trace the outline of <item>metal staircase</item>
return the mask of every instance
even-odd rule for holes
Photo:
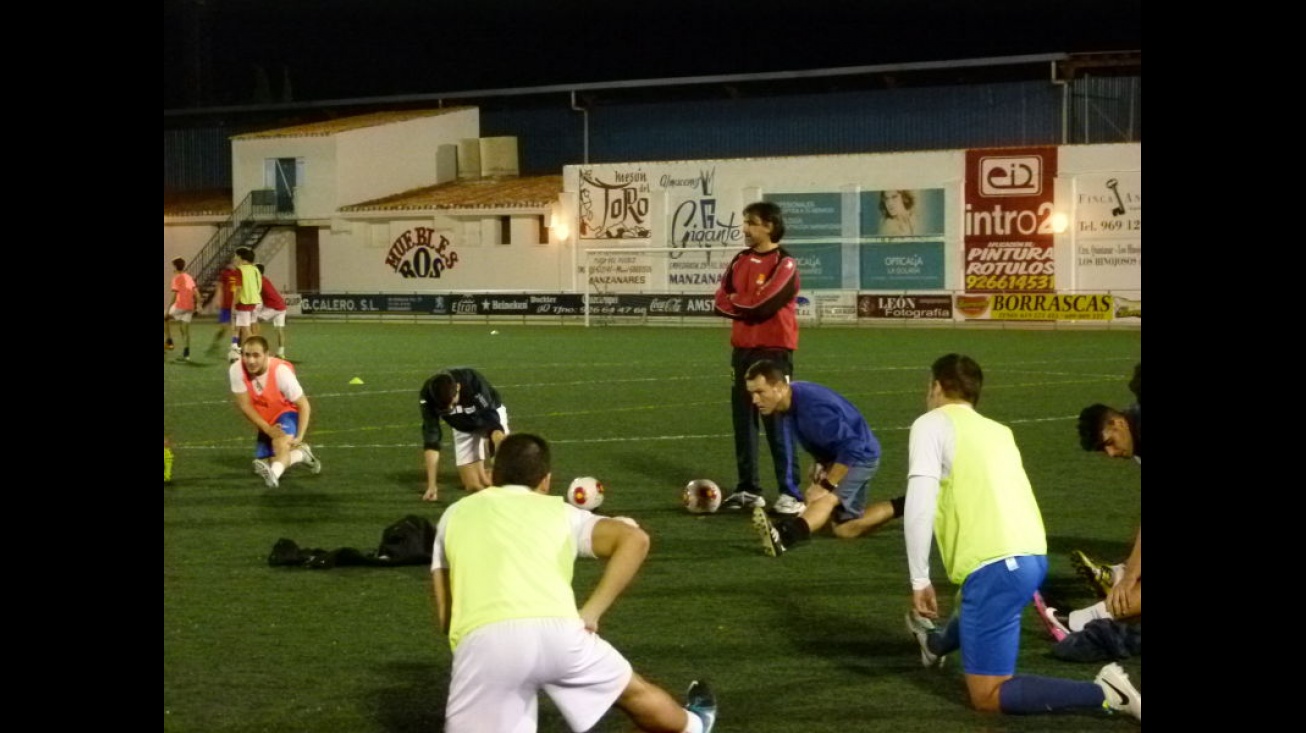
[[[221,271],[230,263],[236,250],[241,247],[249,247],[257,253],[267,233],[275,226],[293,223],[297,220],[293,197],[282,195],[279,200],[278,191],[271,189],[252,190],[235,208],[226,221],[219,225],[214,234],[187,266],[186,270],[195,279],[200,296],[200,303],[207,305],[214,296]]]

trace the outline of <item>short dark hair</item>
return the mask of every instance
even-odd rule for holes
[[[504,438],[500,443],[495,453],[495,461],[492,473],[492,480],[495,486],[520,485],[532,488],[538,487],[551,472],[551,452],[548,442],[540,436],[528,433],[514,433]]]
[[[745,374],[745,381],[750,381],[759,377],[764,377],[769,384],[785,382],[788,372],[781,363],[764,359],[751,364]]]
[[[258,335],[252,335],[245,338],[242,343],[242,350],[244,345],[260,345],[265,352],[269,351],[269,344],[265,337]]]
[[[235,250],[234,254],[241,259],[247,262],[253,262],[254,258],[254,254],[253,249],[246,247],[239,247]]]
[[[950,353],[939,358],[932,364],[932,378],[940,384],[944,396],[955,399],[959,398],[968,402],[973,406],[977,406],[980,398],[983,384],[983,373],[978,363],[971,357],[955,353]]]
[[[422,395],[425,400],[430,403],[440,412],[444,412],[452,408],[457,385],[451,373],[443,371],[429,378],[423,387]]]
[[[1110,419],[1123,414],[1105,404],[1097,403],[1083,409],[1078,417],[1077,428],[1080,444],[1083,450],[1091,452],[1102,451],[1104,446],[1102,434]]]
[[[175,269],[180,270],[184,270],[186,262],[182,257],[175,257],[171,262]]]
[[[258,263],[255,265],[261,275],[265,272],[265,267],[263,263]]]
[[[755,216],[762,222],[771,225],[771,242],[780,242],[784,235],[786,230],[782,212],[779,206],[773,202],[761,201],[748,204],[742,211],[744,217]]]

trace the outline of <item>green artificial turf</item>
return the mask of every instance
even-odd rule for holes
[[[839,541],[825,534],[775,560],[761,554],[746,514],[688,515],[680,505],[680,487],[693,478],[712,478],[729,493],[735,478],[729,407],[729,348],[727,327],[561,326],[311,321],[291,318],[288,349],[314,407],[309,439],[325,468],[319,476],[295,468],[271,491],[251,470],[253,431],[231,403],[224,355],[203,355],[214,324],[196,323],[193,364],[164,363],[164,432],[175,444],[174,482],[164,488],[164,731],[191,732],[417,733],[441,730],[451,651],[434,626],[425,567],[321,569],[269,567],[266,556],[280,537],[307,547],[376,549],[383,527],[411,512],[436,520],[444,507],[462,497],[450,448],[442,455],[441,503],[424,503],[417,389],[433,371],[458,364],[478,368],[501,390],[513,431],[539,433],[553,442],[555,492],[579,475],[598,476],[608,488],[600,513],[634,517],[652,536],[652,549],[639,577],[603,620],[600,630],[644,675],[679,696],[692,678],[710,679],[721,704],[718,732],[766,733],[1127,730],[1136,720],[1091,714],[1020,717],[982,716],[968,707],[958,659],[941,670],[924,670],[902,620],[910,599],[900,521],[861,541]],[[1122,560],[1140,514],[1141,471],[1136,465],[1079,449],[1074,418],[1089,403],[1128,404],[1127,377],[1141,354],[1141,331],[1089,329],[857,328],[805,327],[796,360],[796,378],[828,384],[859,405],[883,445],[881,469],[870,489],[873,501],[904,492],[909,426],[923,410],[929,363],[952,350],[975,356],[987,375],[980,411],[1013,427],[1043,511],[1049,542],[1048,595],[1075,607],[1095,600],[1068,563],[1071,549]],[[1101,665],[1060,662],[1031,609],[1026,617],[1019,668],[1023,672],[1090,680]],[[575,583],[580,597],[594,584],[601,565],[580,559]],[[567,731],[557,711],[542,697],[540,731]],[[594,730],[631,731],[623,714],[613,711]],[[936,559],[935,581],[947,609],[953,596]],[[1122,662],[1141,691],[1141,656]],[[769,501],[776,492],[764,447],[762,473]]]

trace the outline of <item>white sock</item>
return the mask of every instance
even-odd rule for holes
[[[1107,609],[1104,600],[1084,609],[1072,610],[1068,617],[1068,626],[1072,632],[1080,632],[1091,621],[1099,619],[1112,619],[1113,617]]]
[[[270,470],[274,477],[278,479],[282,476],[286,469],[280,462],[273,461],[270,465]]]
[[[302,462],[305,460],[305,456],[302,450],[298,448],[294,448],[289,454],[289,465],[293,466],[294,465]]]
[[[686,710],[687,718],[686,726],[681,733],[703,733],[703,723],[701,718],[696,714],[690,711]]]

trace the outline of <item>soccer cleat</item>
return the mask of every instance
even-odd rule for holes
[[[174,363],[190,363],[190,357],[184,355],[174,359]]]
[[[806,505],[789,494],[782,494],[777,499],[773,506],[773,511],[778,514],[793,515],[801,515],[806,508]]]
[[[321,462],[317,459],[308,444],[304,443],[298,446],[304,457],[302,464],[309,469],[312,474],[319,474],[322,470]]]
[[[256,458],[253,462],[253,467],[256,474],[263,478],[265,483],[268,488],[277,488],[279,483],[277,478],[272,471],[270,466],[267,462]]]
[[[781,539],[779,532],[770,521],[762,507],[755,507],[753,510],[752,523],[761,542],[764,553],[771,557],[777,557],[784,553],[786,549]]]
[[[1080,550],[1071,551],[1071,561],[1076,571],[1093,589],[1102,598],[1106,598],[1114,585],[1110,566],[1093,560]]]
[[[1124,669],[1118,663],[1109,663],[1099,671],[1094,681],[1103,691],[1105,696],[1104,707],[1113,712],[1122,712],[1133,716],[1141,722],[1141,694],[1133,685]]]
[[[165,341],[165,350],[170,351],[174,350],[175,346],[174,341],[170,338]]]
[[[766,504],[765,500],[762,496],[745,491],[736,491],[726,498],[722,503],[722,508],[734,510],[763,508]]]
[[[717,716],[717,704],[715,696],[705,681],[692,681],[687,691],[685,709],[700,718],[703,724],[703,733],[711,733]]]
[[[1055,607],[1048,607],[1039,591],[1035,591],[1033,598],[1034,605],[1038,614],[1046,629],[1055,641],[1060,642],[1072,632],[1059,620],[1055,614]]]
[[[928,642],[929,638],[937,633],[937,626],[929,619],[919,615],[912,609],[906,613],[906,624],[909,632],[913,634],[918,642],[920,649],[920,655],[922,666],[927,667],[936,667],[940,668],[944,665],[945,657],[930,650]]]

